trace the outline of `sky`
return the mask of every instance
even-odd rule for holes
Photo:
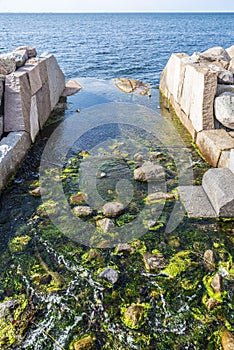
[[[69,0],[63,1],[59,0],[40,0],[36,1],[20,0],[0,0],[0,12],[234,12],[234,1],[232,0],[186,0]]]

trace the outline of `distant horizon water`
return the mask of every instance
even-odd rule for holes
[[[199,51],[203,51],[214,46],[221,46],[226,48],[234,44],[234,12],[167,12],[97,13],[43,13],[0,13],[0,53],[8,52],[21,45],[31,45],[36,47],[39,55],[46,50],[55,55],[67,79],[78,77],[91,77],[100,79],[109,79],[119,77],[128,77],[142,80],[153,85],[159,85],[160,75],[170,56],[174,52],[184,52],[190,54]]]

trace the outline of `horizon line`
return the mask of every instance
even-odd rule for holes
[[[176,11],[170,10],[172,11],[94,11],[82,12],[52,11],[23,11],[17,11],[19,12],[13,11],[6,11],[0,12],[0,14],[138,14],[136,13],[143,14],[141,13],[150,14],[159,14],[164,13],[162,14],[187,13],[192,13],[190,14],[196,13],[200,14],[207,13],[227,13],[229,14],[234,13],[234,9],[233,11],[205,11],[185,11],[179,10],[181,11],[174,10]]]

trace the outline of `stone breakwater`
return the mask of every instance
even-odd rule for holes
[[[51,54],[45,53],[38,57],[36,49],[28,46],[24,46],[18,48],[12,52],[0,55],[0,191],[4,186],[8,180],[14,173],[23,159],[32,142],[34,142],[37,134],[42,129],[50,114],[58,102],[61,95],[67,96],[77,91],[77,86],[75,86],[73,81],[68,82],[65,90],[65,77],[59,66],[55,57]]]
[[[162,73],[160,83],[160,90],[162,94],[162,101],[167,102],[171,105],[184,126],[188,129],[194,141],[209,164],[215,168],[223,168],[221,169],[211,169],[204,175],[202,186],[183,187],[178,190],[189,215],[197,217],[203,216],[214,217],[219,216],[234,217],[234,45],[226,50],[221,47],[217,47],[211,48],[202,53],[195,52],[191,57],[184,53],[172,54],[165,68]]]

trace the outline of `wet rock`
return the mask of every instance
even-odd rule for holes
[[[71,204],[78,204],[85,203],[86,199],[87,201],[87,197],[86,195],[82,193],[79,193],[75,195],[70,197],[70,200]]]
[[[40,197],[41,195],[41,187],[38,187],[33,190],[29,192],[31,193],[31,194],[36,197]]]
[[[154,227],[157,223],[157,221],[153,220],[149,220],[147,223],[147,225],[149,229]]]
[[[124,210],[124,205],[118,202],[107,202],[103,207],[103,212],[106,217],[116,217],[120,215]]]
[[[149,253],[145,253],[143,256],[144,261],[145,265],[147,271],[158,269],[163,269],[165,266],[165,261],[164,257],[161,253],[155,254],[153,255]]]
[[[93,211],[92,210],[90,207],[86,206],[77,206],[73,208],[73,212],[78,216],[87,216],[91,215]]]
[[[215,270],[214,269],[215,260],[214,258],[214,254],[212,250],[209,250],[205,251],[203,258],[204,263],[207,268],[211,271]]]
[[[230,92],[225,92],[215,98],[215,115],[217,120],[223,125],[231,129],[234,129],[234,93]]]
[[[219,301],[215,300],[217,299],[210,298],[207,303],[207,309],[210,311],[214,310],[216,307],[220,305]]]
[[[7,75],[15,71],[16,69],[16,62],[14,58],[14,57],[8,55],[10,54],[3,54],[1,55],[0,56],[0,74],[5,75]]]
[[[65,97],[73,95],[80,91],[82,88],[82,87],[79,83],[74,80],[70,80],[65,84],[65,88],[62,94],[63,97]]]
[[[219,293],[221,292],[222,284],[222,279],[220,275],[218,274],[217,273],[214,277],[214,278],[211,283],[211,286],[213,290],[215,293]]]
[[[104,279],[108,281],[109,283],[114,284],[118,281],[119,275],[119,273],[115,270],[112,268],[108,268],[104,270],[98,275],[99,280],[100,279]]]
[[[103,231],[103,232],[107,233],[113,230],[115,226],[113,222],[109,218],[105,218],[97,221],[97,226],[101,228]]]
[[[138,153],[136,153],[133,158],[135,162],[136,161],[139,162],[143,162],[144,159],[142,154]]]
[[[234,350],[234,335],[230,332],[227,330],[225,330],[222,334],[222,344],[223,350]]]
[[[128,307],[125,311],[123,315],[122,320],[126,326],[133,329],[137,329],[144,323],[145,315],[145,306],[140,304],[136,304],[138,305],[132,305]]]
[[[116,80],[115,85],[122,91],[126,93],[131,93],[136,91],[138,93],[144,95],[144,94],[148,94],[149,88],[150,87],[146,84],[140,81],[132,79],[124,78],[119,78],[117,79]]]
[[[153,193],[149,195],[148,196],[146,199],[146,203],[149,204],[153,204],[155,201],[160,200],[171,200],[175,199],[175,198],[174,194],[172,194],[161,192],[155,192],[157,193]]]
[[[146,182],[149,181],[153,181],[157,180],[158,181],[162,181],[165,179],[165,175],[163,167],[161,165],[152,163],[153,162],[145,162],[142,166],[134,170],[134,179],[138,181]]]
[[[118,244],[116,248],[116,252],[117,254],[119,253],[126,252],[133,253],[135,250],[130,244],[126,243],[121,243],[119,244]]]
[[[73,349],[76,350],[91,350],[95,349],[95,339],[88,335],[89,336],[85,336],[84,338],[74,342],[73,345]]]
[[[101,179],[106,177],[108,175],[104,172],[101,172],[99,178],[101,178]]]

